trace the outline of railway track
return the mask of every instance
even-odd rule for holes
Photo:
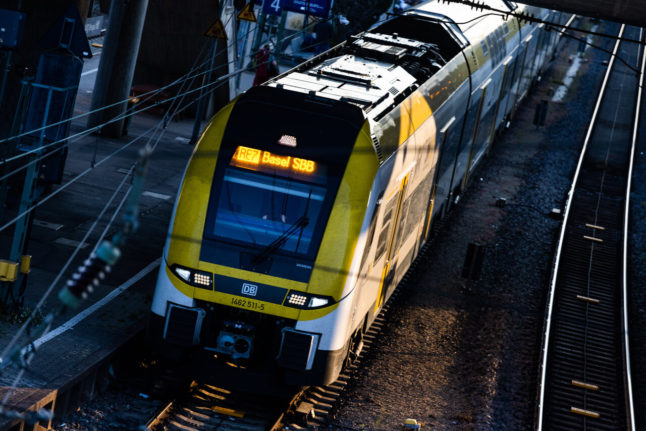
[[[144,429],[148,431],[201,430],[226,430],[237,431],[268,430],[273,429],[282,412],[288,408],[289,399],[260,397],[236,393],[208,384],[193,382],[188,390],[177,398],[167,403],[149,420]]]
[[[593,115],[570,191],[556,253],[548,298],[537,404],[536,430],[602,430],[635,429],[630,371],[627,318],[626,252],[630,180],[641,98],[644,68],[643,44],[618,41],[615,46]],[[618,36],[644,41],[644,30],[622,26]],[[620,61],[615,61],[618,55],[640,72],[636,72]],[[635,118],[633,123],[626,123],[627,118]]]

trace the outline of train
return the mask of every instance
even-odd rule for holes
[[[484,13],[462,4],[430,1],[393,16],[259,86],[247,90],[221,109],[208,123],[188,163],[173,212],[151,308],[150,337],[159,351],[240,388],[258,389],[264,385],[308,386],[329,384],[363,349],[363,337],[442,219],[459,200],[474,171],[532,86],[542,75],[556,51],[560,32],[550,31],[548,23],[563,24],[568,17],[561,13],[504,0],[486,0],[486,4],[503,14]],[[526,22],[513,17],[522,13],[540,19],[543,23]]]

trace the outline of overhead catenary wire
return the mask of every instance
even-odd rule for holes
[[[75,249],[71,256],[59,272],[52,283],[36,306],[32,313],[21,329],[17,333],[14,340],[6,347],[0,356],[0,361],[5,358],[7,353],[14,346],[16,341],[24,332],[26,328],[51,292],[80,250],[82,245],[89,236],[109,206],[116,195],[125,183],[129,175],[126,175],[125,175],[117,188],[107,203],[99,214],[95,222],[79,244]],[[103,239],[107,230],[115,219],[116,215],[122,204],[120,204],[100,239],[99,242]],[[128,145],[133,143],[140,138],[145,136],[152,130],[150,129],[143,134],[131,141]],[[151,129],[157,128],[164,123],[161,121]],[[134,165],[129,169],[129,174],[133,171]],[[180,105],[178,102],[177,108],[178,110]],[[168,117],[168,112],[164,118]]]
[[[135,110],[130,110],[98,125],[67,137],[50,143],[41,147],[15,155],[11,157],[0,160],[0,166],[15,161],[32,154],[38,153],[38,157],[35,158],[0,177],[1,181],[17,173],[55,153],[60,151],[83,138],[99,130],[106,125],[154,108],[165,103],[172,103],[179,98],[183,97],[182,93],[160,102]],[[163,90],[171,87],[202,76],[208,73],[228,66],[235,63],[234,60],[203,71],[193,75],[187,74],[164,87],[144,94],[139,97],[143,97],[147,95],[151,97]],[[54,123],[1,140],[0,143],[14,139],[51,127],[72,121],[87,115],[87,113]],[[211,83],[201,87],[191,90],[188,94],[194,93],[211,85],[216,82],[233,77],[237,74],[252,70],[252,65],[234,72],[220,77]],[[286,36],[283,40],[295,37],[299,32],[297,34]],[[201,67],[211,60],[207,59],[199,66]],[[116,103],[118,104],[127,102],[127,99]],[[229,46],[223,48],[223,50],[228,50]],[[53,147],[50,151],[43,151]]]
[[[51,143],[39,148],[0,161],[0,165],[7,163],[36,152],[42,152],[44,149],[63,143],[64,145],[42,154],[35,159],[20,167],[15,169],[4,175],[0,179],[3,180],[23,170],[30,165],[39,161],[58,151],[60,151],[71,144],[74,139],[79,139],[99,129],[105,125],[128,117],[155,107],[164,103],[173,102],[182,95],[178,94],[178,95],[170,98],[162,102],[146,107],[140,109],[135,112],[127,112],[91,129],[79,133],[63,139]],[[217,66],[211,69],[201,72],[196,75],[186,77],[186,78],[180,82],[186,82],[185,79],[190,79],[201,76],[209,72],[229,65],[233,63],[232,61],[225,64]],[[457,24],[463,24],[475,20],[480,19],[485,16],[494,15],[501,16],[506,13],[500,12],[483,14],[470,20]],[[248,67],[226,75],[219,78],[215,82],[221,79],[226,79],[232,77],[234,74],[241,73],[250,69],[250,67]],[[214,83],[211,83],[190,91],[189,94],[207,87]],[[286,40],[294,37],[298,34],[293,34],[282,39]],[[176,82],[169,85],[176,85],[180,81],[176,79]],[[54,123],[44,127],[51,127],[58,123]],[[542,21],[551,25],[557,25],[546,21]],[[453,0],[444,0],[448,2]],[[587,43],[594,47],[596,46],[594,45]],[[14,138],[5,138],[9,140]],[[155,94],[156,91],[150,92]],[[65,120],[62,122],[69,121],[71,120]],[[382,20],[377,22],[377,24],[382,21]],[[306,30],[304,28],[301,32]],[[16,136],[23,136],[24,134]],[[227,47],[223,49],[229,49]]]
[[[81,248],[81,244],[87,239],[124,184],[128,176],[126,175],[107,203],[82,241],[68,260],[39,302],[27,321],[23,325],[3,352],[0,358],[0,369],[4,368],[7,354],[12,351],[24,333],[29,327],[34,317],[47,298],[48,298],[67,268]],[[26,368],[33,358],[36,350],[31,339],[30,343],[20,351],[23,359],[21,362],[25,365],[20,370],[6,394],[0,406],[0,414],[16,413],[14,412],[8,412],[3,408],[11,394],[24,374]],[[92,252],[94,253],[102,242],[124,204],[130,195],[132,189],[131,185],[114,212],[110,220],[104,229]],[[149,156],[156,149],[166,129],[167,122],[163,121],[156,125],[157,130],[161,129],[161,133],[156,138],[154,144],[150,145],[153,139],[154,133],[149,138],[146,146],[150,148]],[[167,120],[180,112],[195,102],[195,100],[191,102],[182,108],[181,105],[184,100],[182,97],[176,105],[174,111],[169,111],[165,114],[163,119]],[[51,328],[54,314],[50,314],[46,320],[46,325],[40,336],[44,336]],[[61,313],[65,311],[65,306],[57,308],[56,313]],[[129,171],[129,175],[135,169],[136,164],[133,164]]]
[[[100,160],[58,188],[53,192],[46,196],[41,200],[35,203],[30,207],[0,227],[0,232],[6,229],[41,205],[98,167],[139,140],[145,135],[141,135],[136,137],[132,140],[114,151],[104,158]],[[213,87],[202,97],[210,96],[211,92],[218,88],[219,86],[224,84],[229,78],[245,71],[247,69],[243,69],[220,77],[211,83],[205,85],[186,92],[167,100],[169,101],[185,97],[188,95],[209,87]],[[150,128],[145,134],[155,129],[165,121],[162,119],[159,124]],[[186,106],[177,112],[181,112],[188,107]],[[194,99],[189,105],[193,103],[199,99]]]
[[[79,174],[39,201],[0,227],[0,232],[6,229],[39,206],[43,204],[51,198],[59,193],[75,182],[139,140],[143,135],[136,137],[104,158],[97,162],[92,164],[92,166]],[[221,76],[212,82],[177,95],[166,100],[162,103],[172,102],[178,99],[182,99],[189,95],[210,87],[213,87],[202,96],[205,97],[210,96],[211,93],[225,83],[230,78],[253,68],[249,67]],[[49,155],[61,149],[59,148],[48,153],[42,155],[38,158],[21,167],[16,169],[1,177],[0,180],[6,179],[29,166],[29,165],[45,158]],[[198,99],[183,107],[178,112],[182,112]],[[152,126],[145,134],[156,128],[158,126]],[[138,111],[141,112],[152,107],[148,107]],[[160,124],[168,120],[161,119]],[[68,141],[63,147],[69,145]],[[194,78],[200,76],[198,73]]]
[[[77,120],[94,113],[129,102],[130,97],[125,99],[60,121],[26,131],[20,133],[12,136],[0,139],[1,144],[41,131],[48,128],[57,126]],[[79,133],[51,143],[46,146],[31,150],[12,157],[0,160],[0,165],[10,162],[34,153],[39,152],[48,147],[79,136],[92,133],[111,123],[128,117],[135,114],[131,113],[118,116]],[[138,97],[146,101],[162,92],[182,83],[189,79],[197,78],[221,68],[226,67],[236,63],[236,59],[205,70],[195,75],[190,75],[190,71],[186,74],[178,78],[169,84],[142,94]],[[275,43],[281,43],[298,36],[312,27],[315,23],[311,23],[300,31],[282,38]],[[235,41],[232,41],[215,54],[219,55],[235,45]],[[206,42],[202,47],[198,57],[202,55],[208,45]],[[242,37],[247,37],[255,30],[249,29]],[[210,58],[207,58],[200,67],[210,62]],[[149,109],[158,105],[154,105],[149,108],[139,110],[138,112]],[[249,67],[241,69],[245,71],[252,68]],[[233,18],[232,14],[225,25]],[[165,103],[171,99],[167,100],[158,104]]]
[[[10,342],[5,347],[0,355],[0,369],[5,367],[7,357],[22,336],[28,329],[38,312],[60,280],[64,273],[75,258],[82,247],[96,227],[103,216],[112,203],[115,197],[126,182],[129,177],[125,175],[115,191],[106,203],[95,220],[68,259],[59,271],[57,275],[51,283],[35,306],[31,314],[18,330]]]
[[[497,15],[507,19],[511,16],[517,19],[521,22],[525,21],[540,24],[545,24],[548,28],[561,29],[559,31],[563,36],[580,41],[591,47],[615,56],[617,59],[635,73],[640,74],[639,70],[628,63],[621,57],[604,48],[594,44],[590,43],[585,39],[566,34],[565,32],[569,30],[587,34],[626,42],[630,42],[644,45],[644,41],[624,37],[620,35],[612,35],[605,33],[573,27],[536,17],[528,13],[503,10],[499,9],[477,0],[439,0],[446,3],[456,3],[463,4],[477,10],[488,10],[492,12],[484,15]],[[482,17],[478,17],[463,23],[454,23],[457,24],[463,24]]]

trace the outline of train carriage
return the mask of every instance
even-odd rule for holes
[[[456,202],[469,181],[469,176],[492,144],[496,131],[508,120],[555,48],[557,37],[537,25],[493,15],[484,15],[466,6],[432,1],[385,21],[259,87],[251,88],[216,114],[201,137],[186,170],[169,231],[152,306],[151,332],[162,352],[198,356],[205,370],[253,390],[264,382],[297,385],[326,384],[336,379],[345,361],[360,352],[362,336],[414,260],[436,224]],[[549,21],[562,19],[557,13],[495,0],[486,1],[501,11],[524,10]]]

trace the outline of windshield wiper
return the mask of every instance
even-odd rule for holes
[[[291,236],[298,231],[302,231],[309,223],[309,218],[304,215],[298,219],[283,233],[253,257],[252,262],[254,265],[262,262],[274,252],[284,245]]]

